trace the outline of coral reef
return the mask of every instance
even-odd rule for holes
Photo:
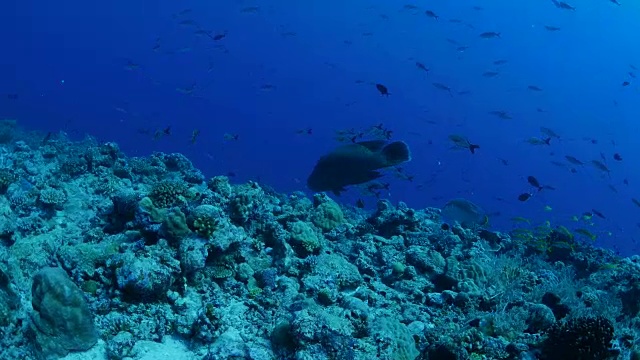
[[[507,233],[442,224],[439,208],[413,209],[381,199],[373,213],[336,203],[326,195],[280,194],[257,182],[235,185],[222,175],[207,179],[182,155],[157,153],[145,158],[127,158],[114,143],[99,144],[91,138],[76,143],[60,136],[20,133],[9,123],[2,137],[4,169],[0,169],[0,359],[54,358],[90,348],[108,359],[135,358],[155,344],[171,344],[199,359],[558,359],[638,358],[640,351],[640,257],[620,258],[548,224],[531,231],[524,229]]]

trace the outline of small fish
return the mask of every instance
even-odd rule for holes
[[[179,22],[179,25],[184,26],[197,26],[196,22],[194,20],[186,19],[188,20],[183,20]]]
[[[522,217],[518,216],[510,219],[512,222],[516,222],[518,223],[523,222],[529,224],[531,223],[529,219]]]
[[[552,0],[553,4],[558,8],[565,10],[575,10],[575,7],[574,7],[569,4],[565,2],[554,0]]]
[[[529,144],[534,145],[550,145],[551,138],[543,138],[533,137],[526,140]]]
[[[529,84],[528,89],[532,91],[538,91],[536,92],[543,91],[541,88],[535,85],[530,85]]]
[[[613,185],[612,184],[608,184],[609,189],[613,191],[614,193],[618,193],[618,192],[617,188]]]
[[[569,163],[580,166],[583,166],[584,164],[583,162],[572,156],[568,155],[566,155],[565,158]]]
[[[153,139],[156,140],[158,140],[163,137],[172,135],[171,134],[171,125],[169,125],[165,127],[166,128],[156,130],[154,133]]]
[[[540,127],[540,132],[550,138],[555,138],[559,139],[561,137],[551,129],[543,126]]]
[[[616,5],[621,6],[621,3],[617,0],[609,0],[610,2]]]
[[[493,32],[492,31],[488,32],[484,32],[479,35],[480,37],[485,39],[496,38],[501,38],[501,34],[497,32]]]
[[[622,156],[618,153],[615,153],[613,156],[614,160],[618,161],[622,161],[623,160]]]
[[[507,63],[508,61],[509,60],[499,59],[501,60],[497,60],[493,61],[493,64],[496,65],[503,65]]]
[[[140,67],[140,65],[131,61],[132,60],[128,60],[126,66],[125,64],[125,69],[129,71],[134,71],[139,69]]]
[[[498,74],[499,76],[499,72],[493,71],[487,71],[482,74],[483,77],[492,78],[497,76]]]
[[[544,25],[544,28],[547,30],[553,32],[558,31],[562,28],[559,27],[547,25]]]
[[[376,83],[375,86],[376,88],[382,96],[389,96],[390,94],[387,87],[385,85],[378,83]]]
[[[422,70],[426,72],[429,72],[430,71],[428,67],[427,69],[427,66],[420,62],[416,62],[415,64],[417,68]]]
[[[223,137],[225,141],[237,141],[239,138],[239,134],[235,134],[225,133]]]
[[[438,20],[439,16],[434,12],[430,10],[426,10],[425,12],[425,16],[426,14],[427,16],[432,18],[436,20]]]
[[[256,13],[258,12],[260,8],[257,6],[249,6],[241,9],[241,13]]]
[[[310,128],[305,128],[296,130],[296,134],[301,135],[312,135],[313,129],[309,127]]]
[[[591,162],[597,169],[610,175],[610,169],[602,162],[598,160],[592,160]]]
[[[553,211],[553,208],[551,206],[547,205],[543,208],[544,211],[549,212]]]
[[[599,217],[603,219],[607,219],[606,218],[603,213],[595,209],[591,209],[592,213]]]
[[[275,89],[276,87],[275,85],[271,84],[263,84],[260,86],[260,90],[263,91],[270,91]]]
[[[449,140],[453,142],[455,146],[455,147],[469,149],[469,151],[473,154],[475,154],[475,151],[480,148],[480,146],[476,144],[472,144],[467,138],[460,135],[452,134],[453,135],[449,135]]]
[[[227,36],[227,32],[222,32],[213,36],[212,38],[214,41],[218,41],[223,39]]]
[[[579,228],[574,231],[579,234],[589,238],[591,241],[595,241],[597,238],[598,237],[587,230],[583,228]]]
[[[200,134],[200,130],[198,129],[193,129],[191,137],[190,142],[192,145],[196,143],[197,139]]]
[[[9,93],[11,94],[7,94],[7,99],[12,100],[17,100],[19,97],[20,96],[16,93]]]
[[[356,202],[356,207],[360,209],[363,209],[365,206],[365,204],[363,200],[362,199],[358,199]]]
[[[440,90],[447,91],[453,97],[451,88],[441,83],[432,83],[432,85],[436,88]]]
[[[543,190],[543,186],[541,186],[538,180],[533,176],[528,176],[527,179],[528,183],[532,186],[538,189],[538,191],[539,191]]]
[[[186,8],[177,13],[173,15],[174,18],[178,18],[176,17],[187,15],[191,13],[192,11],[192,9],[188,8]]]
[[[457,223],[464,227],[482,227],[487,225],[489,221],[489,216],[484,210],[474,203],[466,199],[460,198],[449,200],[441,210],[441,214],[447,219]]]
[[[532,197],[532,194],[530,193],[523,193],[519,195],[517,199],[522,202],[526,202],[528,200]]]
[[[636,206],[640,207],[640,201],[634,198],[631,199],[631,200]]]
[[[625,87],[630,85],[630,82],[628,81],[623,81],[622,86]]]
[[[513,119],[506,111],[498,110],[494,111],[490,111],[489,114],[499,117],[501,119],[508,120]]]

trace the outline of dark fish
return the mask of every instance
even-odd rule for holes
[[[302,128],[304,129],[300,129],[296,130],[296,134],[301,135],[312,135],[313,131],[312,128]]]
[[[513,119],[506,111],[498,110],[494,111],[490,111],[489,114],[496,116],[502,119],[507,120]]]
[[[345,186],[362,184],[378,178],[384,175],[377,170],[397,165],[411,160],[410,150],[407,144],[401,141],[389,143],[383,140],[373,140],[344,145],[321,157],[316,164],[312,172],[307,180],[307,184],[310,189],[317,192],[322,191],[331,191],[336,195],[345,190]]]
[[[619,153],[615,153],[613,156],[614,160],[618,161],[622,161],[623,160],[621,155]]]
[[[475,150],[480,148],[480,146],[475,144],[470,143],[470,142],[467,138],[460,135],[457,135],[453,134],[449,136],[449,139],[454,143],[455,147],[469,149],[472,154],[475,154]]]
[[[640,201],[636,200],[638,199],[632,198],[631,200],[633,203],[639,207],[640,207]]]
[[[10,100],[17,100],[19,97],[20,96],[16,93],[10,93],[12,94],[7,94],[7,98]]]
[[[622,4],[617,0],[609,0],[610,2],[616,5],[620,6]]]
[[[384,85],[377,83],[375,85],[377,90],[379,91],[381,95],[385,96],[389,96],[391,94],[388,92],[388,88]]]
[[[501,38],[500,33],[496,32],[484,32],[479,35],[482,38],[488,39],[493,38]]]
[[[484,77],[490,78],[495,77],[500,74],[498,73],[500,72],[492,71],[487,71],[482,74],[483,78]]]
[[[528,183],[532,186],[538,189],[538,191],[541,191],[543,188],[540,184],[538,180],[533,176],[528,176],[527,179]]]
[[[358,199],[356,202],[356,207],[361,209],[365,207],[365,204],[363,200],[362,199]]]
[[[562,28],[559,27],[547,25],[544,25],[544,26],[546,30],[554,32],[554,31],[558,31]]]
[[[553,0],[552,0],[553,4],[558,8],[566,10],[575,10],[575,8],[569,4],[561,1]]]
[[[425,13],[428,17],[435,18],[433,19],[438,20],[439,16],[434,12],[430,10],[426,10]]]
[[[446,91],[452,96],[453,96],[452,93],[451,88],[441,83],[432,83],[434,87],[440,90]]]
[[[623,182],[625,185],[629,185],[629,183],[628,179],[625,178],[623,181]]]
[[[550,137],[544,138],[533,137],[526,140],[529,144],[534,145],[550,145],[551,138]]]
[[[577,165],[581,166],[585,164],[584,163],[576,158],[572,156],[568,155],[565,156],[565,157],[569,163],[576,165]]]
[[[420,62],[416,62],[415,64],[417,68],[418,68],[426,72],[429,72],[429,69],[424,64]]]
[[[226,31],[212,36],[211,38],[215,41],[218,41],[224,39],[227,35]],[[210,34],[208,33],[207,33],[208,35]]]
[[[550,138],[560,138],[560,136],[551,129],[543,126],[540,127],[540,132]]]
[[[526,202],[528,200],[532,197],[532,194],[530,193],[523,193],[518,196],[518,200],[522,202]]]
[[[501,60],[497,60],[493,61],[493,64],[496,65],[503,65],[507,63],[508,61],[509,60],[499,59]]]
[[[606,219],[606,217],[599,211],[595,209],[591,209],[593,210],[591,212],[597,216],[603,219]]]
[[[596,160],[592,160],[591,163],[599,170],[606,173],[610,176],[610,170],[607,166],[607,165],[602,162],[603,161]]]
[[[630,84],[630,82],[628,81],[624,81],[622,84],[623,87],[629,86]]]
[[[539,87],[535,85],[529,85],[528,88],[529,90],[534,91],[541,91],[543,90]]]

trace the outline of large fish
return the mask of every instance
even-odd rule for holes
[[[410,150],[406,143],[399,141],[389,143],[383,140],[374,140],[359,142],[342,146],[323,156],[319,159],[307,181],[308,187],[314,191],[331,191],[337,195],[346,190],[344,186],[362,184],[383,176],[378,170],[388,167],[395,166],[411,160]]]

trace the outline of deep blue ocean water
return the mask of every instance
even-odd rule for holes
[[[88,134],[102,141],[116,141],[129,156],[144,156],[155,151],[184,153],[208,176],[232,173],[234,182],[257,180],[281,192],[306,191],[306,179],[319,157],[339,145],[335,131],[352,128],[365,129],[380,123],[394,132],[392,139],[409,143],[413,158],[402,170],[415,177],[411,182],[390,175],[381,180],[391,184],[382,197],[414,207],[440,207],[450,199],[463,196],[490,212],[492,229],[506,231],[515,226],[511,220],[515,216],[529,217],[534,225],[547,221],[573,229],[584,227],[598,236],[596,244],[630,254],[638,254],[640,208],[631,199],[640,198],[638,160],[639,109],[640,45],[640,4],[632,1],[586,0],[569,2],[576,10],[561,9],[551,1],[307,1],[204,1],[112,2],[7,0],[0,3],[0,95],[0,118],[17,118],[21,126],[45,133],[62,131],[79,140]],[[375,199],[354,187],[338,199],[348,205],[362,198],[368,208],[375,206]],[[451,149],[450,134],[462,135],[481,148],[475,153]],[[541,125],[559,134],[547,145],[531,145],[526,140],[542,136]],[[541,183],[557,189],[538,192],[527,183],[526,176],[535,176]],[[595,209],[607,217],[575,222],[570,219]],[[609,175],[590,165],[592,160],[602,161],[611,170]],[[376,90],[375,83],[385,84],[391,95],[385,98]],[[584,167],[567,164],[566,154],[585,162]],[[517,196],[528,191],[535,195],[527,202],[518,201]],[[498,32],[499,38],[482,38],[483,32]],[[512,119],[503,119],[490,112],[503,111]],[[153,136],[169,127],[169,136]],[[449,86],[450,92],[437,88],[434,83]],[[194,130],[200,131],[195,143],[191,142]],[[419,62],[427,66],[428,72],[415,66]],[[311,127],[312,134],[298,134]]]

